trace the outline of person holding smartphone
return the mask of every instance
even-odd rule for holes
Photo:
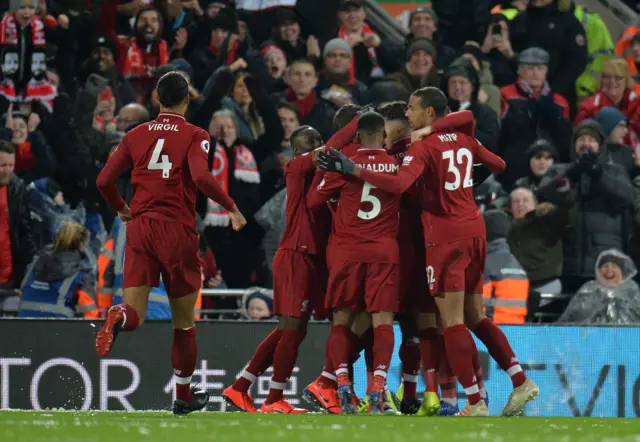
[[[486,55],[491,65],[495,85],[501,87],[515,82],[517,69],[516,54],[511,45],[510,41],[508,20],[506,16],[502,14],[492,14],[485,39],[482,45],[482,50]]]

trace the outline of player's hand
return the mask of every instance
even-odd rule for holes
[[[247,223],[246,219],[245,218],[241,212],[236,208],[228,214],[232,224],[232,228],[236,231],[238,231],[242,229]]]
[[[122,210],[118,211],[118,215],[122,222],[126,224],[127,223],[132,220],[132,215],[130,211],[130,209],[126,204],[125,206]]]
[[[318,165],[319,169],[329,172],[334,172],[342,174],[349,174],[353,172],[355,168],[355,163],[350,159],[340,152],[332,148],[331,149],[331,153],[323,152],[318,152]]]
[[[411,143],[421,140],[429,135],[433,132],[431,126],[427,126],[427,127],[413,131],[411,135]]]

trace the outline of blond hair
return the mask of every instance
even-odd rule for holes
[[[628,89],[633,89],[635,84],[634,80],[631,76],[627,62],[622,58],[616,56],[607,61],[604,65],[601,73],[598,79],[597,89],[600,90],[601,86],[602,77],[606,72],[611,73],[625,77],[625,87]]]
[[[54,244],[54,249],[78,250],[80,247],[88,242],[90,235],[88,229],[80,224],[73,222],[66,222],[60,229],[55,239]]]

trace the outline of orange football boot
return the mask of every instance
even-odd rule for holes
[[[316,380],[308,385],[303,391],[303,400],[321,411],[328,412],[332,414],[341,414],[340,402],[337,393],[337,388],[324,387]]]
[[[255,408],[253,398],[247,393],[238,391],[231,386],[230,386],[223,391],[222,395],[227,405],[234,411],[239,411],[251,413],[256,413],[259,411]]]
[[[308,410],[294,407],[289,402],[284,399],[282,399],[271,404],[263,403],[261,409],[261,413],[272,414],[304,414],[308,413]]]

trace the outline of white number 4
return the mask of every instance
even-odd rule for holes
[[[162,178],[169,178],[171,167],[172,169],[172,164],[169,160],[168,155],[164,154],[161,157],[160,155],[164,145],[165,139],[158,139],[153,151],[152,156],[149,163],[147,168],[150,170],[162,170]],[[161,161],[158,160],[161,158]]]
[[[464,165],[463,164],[466,159],[466,169],[464,179],[462,186],[464,188],[468,188],[473,186],[473,180],[471,176],[471,172],[473,164],[473,156],[469,149],[465,148],[461,148],[457,152],[455,164],[454,161],[454,150],[449,150],[442,153],[442,157],[444,160],[448,160],[448,171],[454,175],[454,181],[452,182],[447,181],[444,186],[446,190],[451,191],[457,190],[460,186],[461,182],[461,175],[458,166]]]
[[[359,210],[357,215],[360,219],[369,220],[374,218],[380,214],[381,208],[381,203],[379,199],[373,195],[370,194],[370,190],[376,187],[368,183],[365,182],[363,188],[361,199],[361,203],[364,202],[368,202],[372,204],[372,210],[368,211]]]

